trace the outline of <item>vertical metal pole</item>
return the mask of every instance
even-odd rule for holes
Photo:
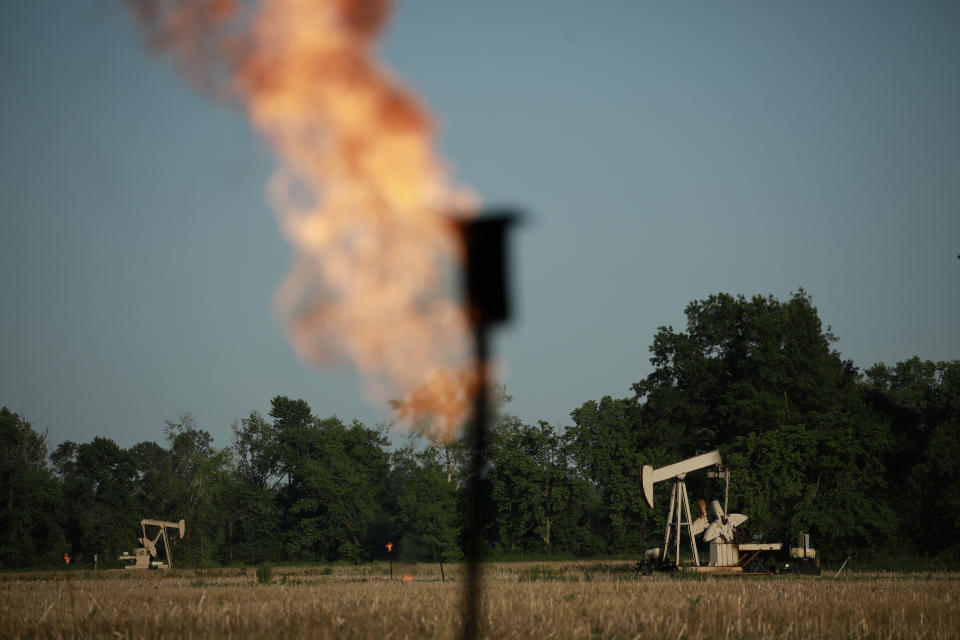
[[[680,487],[683,484],[684,480],[678,480],[676,495],[677,504],[676,505],[676,516],[675,539],[675,561],[678,568],[681,566],[680,551],[680,535],[682,524],[681,510],[679,502],[680,496]]]
[[[801,535],[803,543],[803,558],[801,566],[801,574],[806,576],[807,551],[809,534],[802,533]]]
[[[726,467],[725,472],[725,489],[724,512],[725,514],[728,513],[728,500],[729,496],[730,476],[731,472],[729,467]]]
[[[675,497],[677,489],[677,483],[674,482],[671,493],[669,510],[666,524],[664,545],[661,554],[661,562],[668,558],[669,554],[670,535],[675,503]]]
[[[466,527],[466,581],[463,612],[466,617],[462,635],[465,640],[475,640],[479,635],[479,623],[481,616],[481,596],[482,564],[484,557],[483,527],[486,505],[482,477],[486,463],[486,453],[488,426],[487,336],[485,322],[477,320],[474,327],[476,370],[476,389],[471,448],[471,472],[469,478],[469,505]]]
[[[700,564],[696,546],[695,537],[692,531],[692,519],[689,507],[689,500],[685,483],[683,485],[683,506],[686,514],[687,520],[688,533],[695,565],[699,568]]]
[[[161,524],[161,529],[163,536],[165,551],[167,562],[168,568],[172,568],[172,560],[169,547],[169,544],[166,532],[166,526]]]

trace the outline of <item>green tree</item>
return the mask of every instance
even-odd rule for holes
[[[786,538],[801,530],[809,531],[836,554],[891,538],[892,514],[884,500],[886,481],[882,462],[890,443],[889,429],[876,421],[859,388],[857,370],[829,346],[837,339],[823,327],[810,297],[802,289],[784,303],[772,297],[716,295],[687,305],[685,333],[661,326],[651,348],[654,373],[633,386],[644,424],[654,434],[680,446],[670,449],[676,460],[720,446],[734,470],[731,503],[751,517],[747,528]]]
[[[251,411],[249,415],[233,425],[232,451],[234,465],[229,489],[228,546],[227,559],[231,562],[239,560],[252,563],[282,559],[281,527],[281,515],[278,503],[278,489],[283,477],[281,452],[276,429],[256,411]]]
[[[720,294],[687,305],[687,332],[678,332],[669,327],[660,327],[650,348],[655,371],[633,387],[638,400],[645,403],[644,418],[648,425],[677,441],[679,451],[710,450],[739,436],[777,424],[795,423],[798,417],[838,401],[838,395],[850,391],[857,374],[851,363],[845,362],[829,346],[837,340],[828,327],[825,331],[809,296],[802,289],[783,304],[771,296],[750,298]]]
[[[283,396],[276,396],[271,401],[271,408],[269,415],[273,420],[273,429],[277,447],[281,472],[285,477],[286,484],[290,484],[295,481],[294,475],[296,468],[296,462],[311,451],[315,419],[307,402],[301,399],[294,400]]]
[[[62,563],[61,555],[68,549],[57,515],[61,513],[63,504],[60,486],[46,465],[47,446],[45,434],[38,434],[22,416],[4,407],[0,410],[0,480],[2,504],[0,508],[0,569],[25,568],[42,564]]]
[[[169,509],[161,515],[162,519],[174,521],[182,518],[187,521],[186,534],[179,546],[181,556],[189,566],[205,565],[227,558],[227,523],[229,515],[227,505],[230,453],[228,449],[215,449],[211,435],[207,431],[197,428],[191,414],[187,412],[179,415],[177,419],[166,421],[164,430],[169,446],[171,463],[168,489],[170,498]]]
[[[462,524],[459,506],[460,498],[457,486],[453,480],[449,479],[442,454],[437,448],[429,447],[416,451],[412,445],[397,450],[391,455],[390,490],[393,496],[394,520],[391,539],[398,539],[397,554],[405,560],[453,560],[463,556],[458,544]]]
[[[277,428],[266,421],[258,411],[251,411],[249,415],[232,426],[233,438],[232,447],[237,475],[249,486],[269,491],[276,490],[283,478],[281,451]]]
[[[615,399],[605,395],[599,402],[589,401],[571,413],[574,424],[567,428],[571,458],[580,477],[589,484],[582,489],[582,504],[586,507],[591,529],[604,539],[604,552],[617,553],[642,549],[656,539],[656,515],[648,511],[637,487],[637,472],[642,463],[657,462],[656,450],[652,448],[642,422],[637,402],[633,398]]]
[[[77,445],[68,442],[58,447],[55,457],[57,465],[63,472],[63,491],[65,499],[66,531],[74,560],[78,562],[92,563],[95,554],[106,561],[113,559],[122,551],[129,550],[135,546],[139,528],[139,504],[137,498],[137,470],[132,453],[122,449],[112,439],[97,437],[90,442]]]
[[[576,482],[570,464],[567,441],[543,420],[535,426],[525,424],[512,415],[501,419],[492,439],[490,480],[492,497],[497,519],[497,546],[503,551],[539,550],[549,552],[558,550],[557,531],[572,527],[581,506],[571,500],[577,492]]]
[[[386,480],[389,472],[389,460],[384,448],[388,443],[382,435],[357,421],[348,426],[335,417],[319,420],[313,417],[306,402],[278,396],[272,400],[271,416],[277,429],[281,452],[281,466],[288,480],[279,497],[287,512],[287,549],[293,556],[302,558],[358,561],[369,558],[384,543],[379,539],[387,535],[388,525]]]
[[[866,398],[881,420],[889,424],[893,440],[885,461],[886,475],[890,484],[888,500],[899,517],[897,523],[899,531],[898,541],[906,541],[912,551],[928,554],[947,552],[960,556],[957,534],[960,530],[960,439],[956,438],[960,430],[960,361],[939,362],[923,361],[915,357],[890,367],[878,363],[866,371],[863,387]]]
[[[129,449],[137,471],[137,496],[142,518],[151,518],[172,517],[177,512],[173,502],[175,498],[173,489],[174,463],[171,452],[155,442],[145,441],[136,444]]]

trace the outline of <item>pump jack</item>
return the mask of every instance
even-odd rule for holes
[[[724,466],[720,453],[715,450],[657,469],[645,464],[640,470],[638,481],[645,502],[652,510],[654,499],[653,484],[664,480],[673,479],[663,547],[647,550],[637,568],[639,573],[649,573],[655,570],[676,570],[681,568],[680,550],[682,529],[687,528],[693,562],[692,571],[720,575],[770,572],[756,558],[762,552],[781,551],[784,545],[780,542],[768,543],[763,542],[739,543],[735,542],[735,529],[748,519],[746,515],[727,512],[730,480],[730,470]],[[714,518],[708,516],[706,500],[698,500],[700,514],[696,519],[692,519],[686,485],[686,474],[710,467],[716,467],[707,471],[708,478],[725,478],[725,491],[723,507],[717,499],[710,502]],[[773,569],[777,571],[787,570],[805,575],[819,575],[820,569],[815,550],[809,548],[809,536],[802,535],[803,545],[790,549],[791,561]],[[701,566],[695,536],[704,531],[704,541],[710,543],[710,557],[708,566]],[[796,562],[797,558],[803,559],[801,563]]]
[[[672,478],[674,479],[671,495],[663,547],[656,559],[657,563],[663,565],[669,562],[671,539],[674,543],[674,567],[680,567],[680,540],[682,528],[686,526],[688,531],[691,550],[695,567],[701,567],[695,536],[707,529],[706,539],[712,540],[724,533],[732,540],[732,529],[748,518],[740,514],[727,515],[716,500],[712,503],[717,519],[709,523],[705,501],[699,501],[700,515],[695,521],[691,516],[685,479],[687,473],[714,466],[722,467],[722,458],[719,452],[715,450],[655,470],[649,465],[644,465],[640,470],[639,483],[645,501],[652,510],[654,497],[653,486],[656,482]],[[727,494],[729,487],[729,473],[724,473],[727,480]]]
[[[185,534],[185,521],[182,519],[177,522],[172,522],[148,519],[144,519],[140,521],[143,536],[137,539],[143,546],[134,550],[133,554],[125,552],[118,558],[122,562],[134,561],[134,563],[125,565],[124,569],[167,569],[172,567],[172,562],[166,528],[178,529],[180,540]],[[166,562],[150,559],[158,556],[157,543],[162,536],[166,559]],[[152,541],[147,535],[147,526],[160,527]]]

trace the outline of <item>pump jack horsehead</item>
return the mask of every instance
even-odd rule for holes
[[[134,562],[123,567],[127,569],[167,569],[172,567],[169,542],[166,531],[168,527],[178,530],[180,539],[184,538],[185,528],[185,521],[182,519],[177,522],[171,522],[148,519],[144,519],[140,521],[143,536],[137,539],[143,546],[136,549],[133,554],[125,552],[118,558],[122,562]],[[162,536],[163,543],[166,561],[151,560],[158,556],[157,543]],[[152,540],[147,535],[147,526],[160,527]]]
[[[638,484],[647,505],[652,509],[654,505],[654,483],[673,478],[663,547],[648,550],[638,565],[638,571],[646,574],[655,570],[675,570],[681,568],[681,535],[683,528],[687,529],[693,563],[687,570],[703,573],[726,575],[744,573],[766,573],[775,570],[791,570],[791,563],[770,567],[755,558],[762,552],[781,551],[783,543],[736,543],[734,530],[748,519],[745,515],[727,512],[730,478],[730,470],[724,466],[720,452],[715,450],[657,469],[645,464],[640,470]],[[708,478],[725,478],[724,505],[714,499],[710,505],[714,518],[708,515],[706,501],[698,500],[699,516],[692,519],[686,485],[686,474],[709,467]],[[791,548],[791,558],[803,557],[804,561],[799,565],[794,564],[792,570],[799,573],[819,575],[819,561],[807,563],[806,558],[815,558],[815,551],[808,548],[809,536],[800,535],[804,542],[802,553],[797,554],[798,549]],[[695,536],[703,532],[703,540],[710,543],[710,557],[708,566],[701,566]]]

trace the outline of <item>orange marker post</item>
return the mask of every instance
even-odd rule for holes
[[[392,555],[388,555],[389,561],[390,572],[390,576],[391,582],[393,577],[392,570]],[[385,546],[389,554],[392,552],[393,544],[392,542],[388,541]]]

